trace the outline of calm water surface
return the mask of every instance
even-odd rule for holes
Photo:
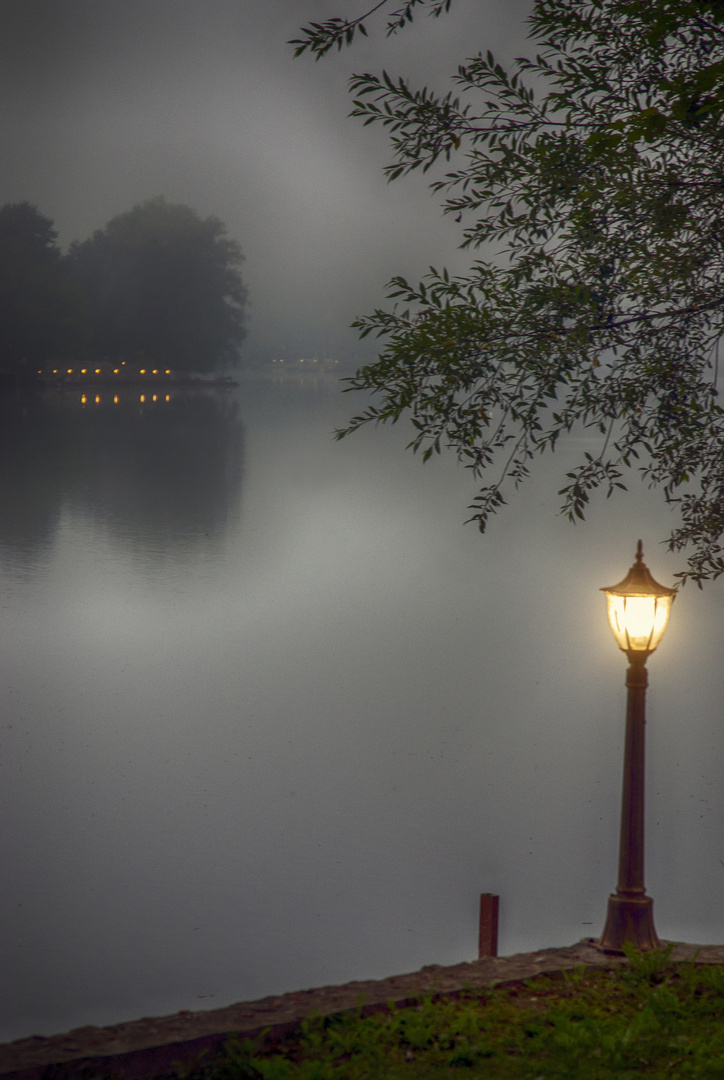
[[[0,638],[3,662],[0,723],[0,999],[0,1040],[207,1007],[351,979],[372,978],[475,958],[478,894],[501,894],[501,953],[572,943],[600,932],[616,874],[625,663],[608,630],[599,589],[624,577],[641,535],[653,575],[668,584],[674,564],[657,542],[669,529],[665,513],[644,490],[593,508],[588,524],[574,529],[554,512],[567,458],[557,455],[484,537],[463,522],[473,489],[467,472],[445,457],[425,465],[400,450],[410,435],[401,429],[369,431],[335,444],[330,431],[360,406],[333,383],[250,383],[233,391],[140,402],[134,390],[111,399],[4,400],[0,406]],[[682,592],[659,653],[650,661],[647,880],[660,936],[703,942],[724,940],[724,866],[722,585]]]

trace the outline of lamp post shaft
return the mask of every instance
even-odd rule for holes
[[[629,653],[629,665],[626,676],[627,706],[621,817],[618,883],[616,893],[609,897],[607,918],[603,933],[597,944],[602,950],[621,953],[625,942],[629,942],[641,951],[661,946],[653,924],[652,899],[646,895],[644,883],[644,818],[645,700],[648,681],[646,666],[646,654]]]
[[[644,657],[631,663],[626,673],[627,703],[620,833],[619,868],[617,891],[618,895],[641,895],[645,894],[644,877],[644,834],[645,700],[648,676]]]

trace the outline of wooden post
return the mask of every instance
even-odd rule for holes
[[[498,924],[499,896],[495,894],[483,893],[480,896],[479,945],[479,958],[488,957],[498,957]]]

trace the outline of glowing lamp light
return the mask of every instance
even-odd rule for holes
[[[636,561],[626,576],[618,585],[601,589],[606,594],[608,619],[619,648],[627,653],[649,654],[655,650],[660,642],[668,622],[671,607],[677,591],[661,585],[655,581],[643,560],[642,541],[638,541]]]
[[[617,585],[601,589],[606,595],[609,622],[620,649],[627,654],[628,664],[626,675],[627,696],[620,834],[618,883],[615,892],[609,896],[606,920],[602,934],[593,944],[604,953],[625,954],[627,943],[642,951],[661,948],[653,919],[653,899],[646,895],[644,881],[644,812],[645,702],[648,679],[646,665],[649,654],[657,648],[666,627],[676,590],[657,583],[643,561],[642,543],[639,539],[634,564],[624,579]]]

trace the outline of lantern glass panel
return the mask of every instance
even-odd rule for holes
[[[652,652],[658,646],[667,624],[671,605],[671,596],[624,596],[608,593],[607,598],[608,618],[615,637],[620,648],[625,651],[641,651]]]

